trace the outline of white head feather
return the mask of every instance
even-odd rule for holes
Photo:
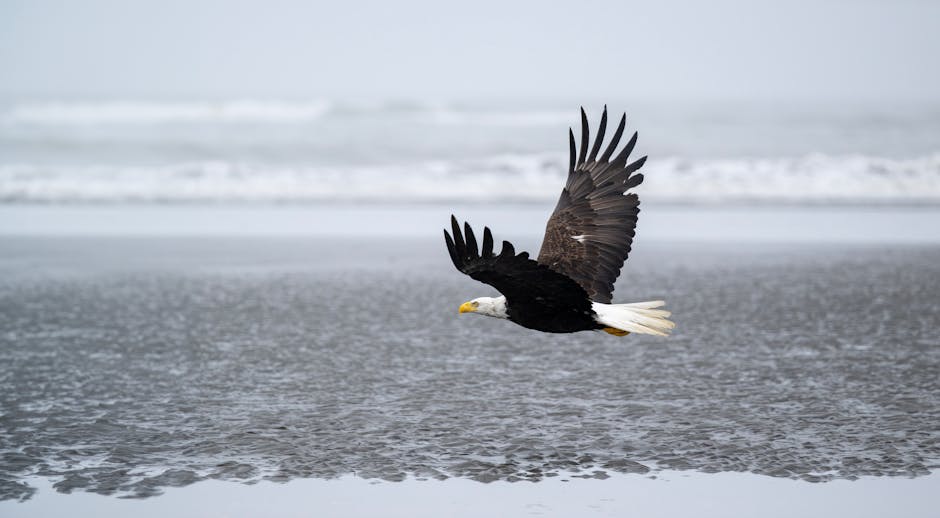
[[[495,297],[482,297],[474,299],[461,305],[459,311],[461,313],[470,312],[503,319],[508,318],[506,300],[505,296]]]

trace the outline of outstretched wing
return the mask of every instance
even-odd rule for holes
[[[581,136],[580,151],[576,149],[573,131],[569,131],[570,143],[570,162],[568,178],[555,209],[548,222],[538,262],[573,279],[584,288],[593,301],[610,304],[615,282],[631,249],[639,208],[639,200],[636,194],[625,192],[643,182],[643,174],[634,174],[645,162],[646,156],[628,164],[629,156],[635,147],[637,132],[633,135],[622,150],[611,160],[624,130],[626,118],[624,114],[614,135],[602,155],[598,156],[607,125],[607,111],[605,106],[595,141],[588,156],[590,136],[587,118],[583,108],[581,110]]]
[[[451,216],[451,222],[453,237],[445,230],[445,239],[451,259],[457,269],[474,279],[492,286],[505,295],[509,304],[534,304],[570,308],[574,305],[583,304],[589,309],[590,303],[587,293],[573,280],[529,258],[527,251],[516,254],[513,245],[507,241],[503,241],[501,251],[498,255],[493,253],[493,240],[490,230],[485,227],[482,245],[482,249],[478,250],[478,245],[474,234],[469,224],[465,223],[463,235],[455,217]]]

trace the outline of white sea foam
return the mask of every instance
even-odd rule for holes
[[[0,111],[0,121],[10,124],[53,125],[70,125],[193,123],[292,123],[317,121],[329,114],[339,118],[364,115],[409,117],[414,120],[434,125],[461,126],[525,126],[566,125],[572,121],[572,110],[510,110],[459,108],[439,103],[375,103],[339,104],[324,100],[295,101],[242,99],[215,102],[209,101],[164,102],[152,101],[96,101],[83,102],[65,101],[16,103]]]
[[[713,159],[707,160],[669,159],[651,161],[644,167],[648,183],[643,185],[647,195],[671,200],[707,203],[739,200],[743,201],[816,202],[890,202],[900,203],[923,202],[940,203],[940,154],[901,159],[855,155],[842,156],[812,155],[796,158]]]
[[[286,166],[214,161],[131,167],[113,165],[87,166],[0,165],[0,200],[11,202],[163,202],[382,201],[386,202],[491,201],[549,202],[557,197],[565,175],[565,157],[553,155],[503,155],[484,160],[460,161],[432,161],[410,164],[373,166]],[[940,153],[916,158],[896,159],[875,157],[811,155],[799,158],[723,159],[651,159],[643,169],[646,179],[640,190],[644,199],[682,203],[713,204],[731,202],[814,203],[822,202],[900,204],[917,203],[940,204]]]

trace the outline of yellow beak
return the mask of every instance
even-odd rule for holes
[[[475,311],[475,307],[473,303],[471,302],[464,302],[459,308],[459,313],[463,314],[461,313],[473,312]]]

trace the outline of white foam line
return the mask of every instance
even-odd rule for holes
[[[508,200],[550,202],[556,199],[566,174],[563,157],[552,155],[503,155],[480,160],[428,162],[371,166],[278,166],[217,161],[170,164],[155,166],[56,166],[21,164],[0,165],[0,201],[47,202],[189,202],[212,201],[249,202],[293,201],[384,201],[411,202]],[[940,204],[940,153],[921,157],[898,159],[876,157],[811,155],[799,158],[731,159],[652,159],[643,169],[646,180],[638,191],[644,200],[715,205],[738,202],[777,203]]]
[[[34,478],[28,481],[39,493],[24,503],[0,501],[0,512],[4,517],[91,516],[102,518],[123,516],[148,517],[260,516],[421,517],[539,516],[544,517],[639,516],[652,518],[695,517],[763,517],[772,518],[852,516],[856,518],[896,516],[911,518],[936,516],[936,496],[940,490],[940,473],[917,478],[865,478],[855,481],[838,480],[825,483],[813,483],[741,473],[708,474],[670,471],[647,475],[612,474],[607,480],[583,479],[561,476],[537,482],[496,482],[485,484],[465,479],[389,482],[377,482],[349,476],[333,480],[302,479],[282,484],[263,482],[250,486],[233,482],[207,481],[181,488],[169,488],[164,495],[142,500],[130,500],[84,493],[63,494],[54,492],[49,481]]]

